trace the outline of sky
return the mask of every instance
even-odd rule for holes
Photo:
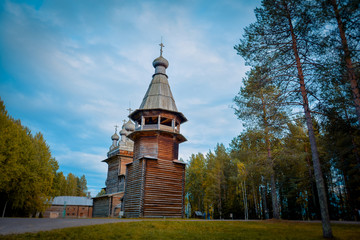
[[[222,143],[227,147],[233,138],[240,134],[243,129],[241,121],[234,115],[232,100],[239,91],[243,78],[249,69],[234,48],[242,36],[244,27],[255,21],[254,9],[260,6],[260,0],[181,0],[177,1],[153,0],[144,1],[58,0],[28,0],[0,0],[0,96],[4,103],[9,114],[31,129],[32,133],[41,132],[44,136],[53,156],[59,162],[59,170],[66,175],[70,172],[78,176],[85,175],[88,183],[88,189],[94,197],[105,185],[107,170],[107,164],[103,162],[110,147],[115,125],[122,125],[123,120],[128,118],[127,108],[138,109],[154,73],[153,60],[159,56],[161,39],[164,45],[163,56],[170,62],[167,72],[170,86],[178,109],[189,120],[181,126],[181,133],[189,140],[179,146],[179,157],[188,162],[190,155],[200,152],[205,154],[214,149],[217,143]]]

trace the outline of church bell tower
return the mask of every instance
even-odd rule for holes
[[[185,176],[185,164],[178,160],[178,154],[179,144],[187,140],[180,132],[180,125],[187,121],[184,115],[178,111],[170,89],[166,70],[169,65],[168,61],[162,56],[162,49],[164,46],[161,42],[160,56],[153,61],[153,65],[155,72],[147,91],[139,108],[128,116],[135,122],[135,131],[127,136],[134,141],[134,153],[133,162],[127,164],[126,183],[124,201],[125,217],[184,217],[184,198]]]

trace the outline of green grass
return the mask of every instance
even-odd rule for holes
[[[49,239],[53,240],[58,239],[168,239],[172,240],[177,239],[260,239],[322,239],[322,229],[320,223],[307,223],[284,221],[253,221],[249,222],[231,221],[183,221],[179,220],[173,221],[166,220],[162,221],[125,222],[79,227],[69,228],[44,232],[0,236],[0,239]],[[360,239],[360,225],[354,224],[332,224],[335,239]]]

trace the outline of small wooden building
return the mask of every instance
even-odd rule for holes
[[[135,123],[135,131],[127,136],[134,141],[134,153],[133,162],[127,164],[125,195],[124,205],[125,217],[129,218],[140,217],[184,217],[184,196],[185,174],[185,164],[178,160],[178,156],[179,144],[187,140],[180,132],[180,125],[187,121],[184,115],[178,111],[170,89],[166,73],[166,69],[169,65],[167,60],[162,57],[162,47],[160,56],[153,61],[153,65],[155,69],[155,73],[139,109],[132,112],[129,116]]]
[[[62,217],[71,218],[91,218],[92,216],[93,204],[93,200],[87,197],[67,196],[59,196],[54,198],[51,202],[51,206],[44,212],[44,217],[49,218],[58,218]]]
[[[122,201],[123,199],[124,192],[120,192],[120,193],[107,194],[94,198],[93,197],[94,202],[93,209],[93,217],[119,217],[123,207]]]

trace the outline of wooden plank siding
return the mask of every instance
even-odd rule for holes
[[[134,147],[134,159],[138,159],[143,157],[146,156],[150,157],[157,158],[158,152],[157,136],[145,136],[143,137],[139,137],[136,142],[135,140]]]
[[[179,133],[180,125],[185,118],[176,113],[159,109],[142,110],[139,114],[135,114],[132,119],[139,124],[144,124],[142,129],[138,129],[129,135],[128,137],[134,141],[134,160],[131,164],[127,164],[124,213],[126,217],[173,217],[180,218],[184,217],[185,165],[178,160],[179,144],[187,139]],[[160,129],[162,121],[166,124],[171,123],[171,126],[167,125],[163,125],[163,129]],[[178,131],[172,131],[176,124]]]
[[[144,162],[143,159],[138,159],[127,165],[126,178],[125,195],[124,199],[125,199],[124,209],[125,207],[125,217],[128,218],[141,217],[142,212],[143,184],[143,175],[144,177],[143,170],[144,170],[143,166]]]
[[[176,217],[180,218],[183,217],[183,186],[185,174],[185,166],[178,164],[166,159],[159,159],[157,160],[147,160],[146,162],[145,193],[143,217]]]
[[[94,209],[93,213],[93,217],[108,217],[110,213],[109,212],[109,203],[110,205],[109,198],[107,197],[104,197],[100,198],[94,199],[93,204]]]
[[[127,164],[133,161],[133,153],[132,151],[130,156],[124,155],[123,156],[122,152],[126,152],[121,150],[120,151],[120,165],[118,173],[118,175],[125,175],[126,173],[126,164]]]
[[[184,200],[185,168],[184,164],[175,163],[173,160],[178,158],[178,143],[175,137],[167,134],[166,135],[148,136],[141,136],[135,140],[134,159],[133,163],[127,165],[125,196],[125,217],[175,217],[180,218],[184,216]],[[157,151],[155,156],[154,148]],[[151,158],[145,157],[146,156],[151,156]]]
[[[126,171],[126,164],[132,162],[133,160],[133,156],[132,152],[124,151],[120,151],[120,154],[115,155],[108,158],[108,159],[104,160],[108,165],[108,170],[106,182],[106,193],[109,194],[120,192],[124,191],[125,184],[124,182],[124,178]],[[121,176],[123,177],[118,177]]]

